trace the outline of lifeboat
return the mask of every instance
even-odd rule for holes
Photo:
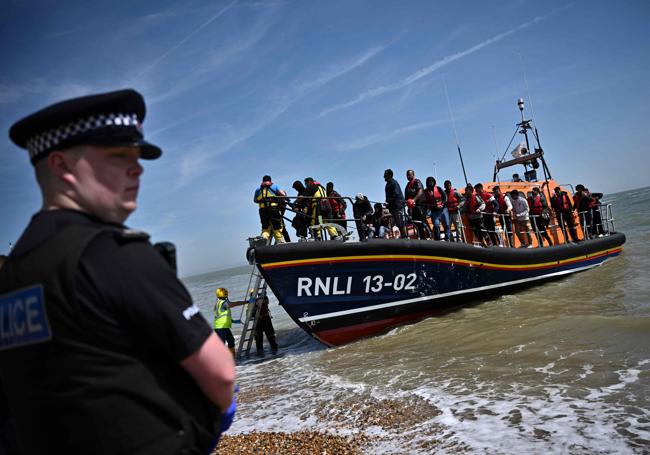
[[[489,215],[496,220],[489,247],[471,227],[467,216],[463,215],[461,232],[445,232],[446,241],[412,238],[345,241],[324,240],[328,234],[324,228],[312,241],[271,245],[252,244],[248,255],[284,309],[299,327],[326,345],[335,346],[383,333],[394,327],[442,314],[460,306],[479,303],[482,299],[535,286],[596,267],[621,254],[626,235],[615,231],[611,206],[597,203],[584,212],[570,211],[575,230],[570,236],[562,213],[555,213],[549,203],[556,186],[570,195],[572,191],[551,178],[536,129],[523,117],[523,101],[519,100],[522,119],[516,131],[526,136],[525,143],[510,160],[496,161],[492,182],[482,183],[489,192],[497,185],[508,198],[514,189],[525,197],[531,195],[534,187],[539,188],[548,208],[540,215],[530,215],[532,230],[531,237],[509,231],[508,214]],[[524,181],[499,181],[498,171],[516,165],[524,166]],[[537,145],[532,153],[528,152],[529,134],[535,138]],[[552,241],[552,247],[541,237],[544,229]],[[540,170],[544,178],[536,179]]]

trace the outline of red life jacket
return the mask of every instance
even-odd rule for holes
[[[447,200],[445,204],[447,208],[449,213],[456,213],[458,212],[459,202],[455,195],[456,189],[452,188],[447,197]]]
[[[555,209],[561,212],[567,212],[571,210],[571,203],[569,198],[566,192],[561,192],[560,197],[555,196],[556,205]]]
[[[470,213],[475,213],[480,207],[480,205],[478,201],[475,193],[472,193],[469,198],[468,202],[470,211]]]
[[[496,213],[502,214],[506,214],[507,212],[508,207],[507,206],[505,194],[501,193],[498,197],[497,199],[499,207],[498,212]]]
[[[484,210],[485,213],[494,213],[494,209],[493,204],[489,202],[489,198],[494,197],[488,192],[484,190],[481,194],[481,198],[485,201],[486,206]]]
[[[540,195],[536,195],[538,196],[532,196],[528,198],[529,208],[529,213],[532,215],[541,215],[542,213],[543,208]]]
[[[434,186],[433,192],[427,188],[425,191],[425,195],[428,208],[438,210],[444,207],[443,199],[441,194],[438,190],[438,186]]]

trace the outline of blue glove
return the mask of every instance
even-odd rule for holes
[[[218,433],[212,442],[208,451],[207,454],[211,454],[218,443],[223,432],[229,429],[234,419],[236,411],[236,395],[239,390],[239,386],[235,386],[235,388],[232,401],[225,413],[221,415],[219,432]]]
[[[229,407],[221,417],[220,426],[220,433],[222,433],[229,429],[234,419],[237,407],[236,401],[236,397],[239,390],[239,386],[235,386],[234,394],[233,395],[233,399]]]

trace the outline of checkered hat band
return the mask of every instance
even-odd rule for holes
[[[37,135],[27,141],[27,149],[32,160],[43,152],[48,151],[56,147],[60,144],[82,134],[105,127],[126,127],[130,128],[134,127],[141,133],[141,123],[139,122],[136,114],[102,114],[90,116],[44,132]]]

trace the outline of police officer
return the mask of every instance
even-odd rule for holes
[[[134,90],[123,90],[59,102],[24,118],[10,128],[10,137],[19,147],[27,148],[43,198],[43,208],[33,216],[0,272],[0,346],[0,402],[7,401],[0,411],[2,438],[19,453],[168,454],[205,453],[214,445],[216,435],[233,421],[234,360],[202,316],[170,265],[152,247],[146,234],[128,229],[122,224],[136,208],[143,159],[156,159],[162,154],[160,148],[145,141],[141,125],[145,115],[144,99]]]

